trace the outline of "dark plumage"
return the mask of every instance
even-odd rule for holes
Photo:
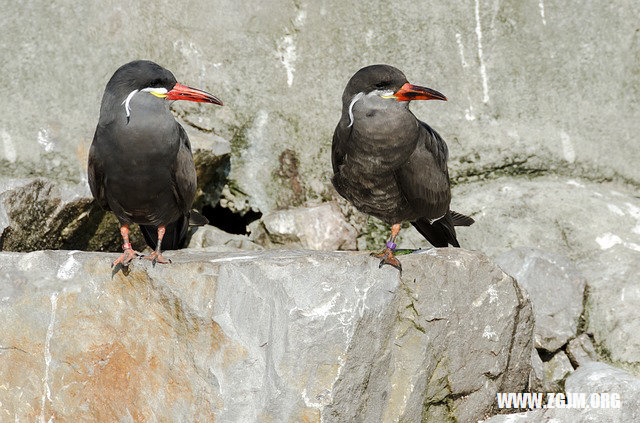
[[[473,219],[450,210],[451,192],[447,165],[448,153],[447,145],[437,132],[425,123],[417,119],[409,109],[410,100],[447,99],[442,94],[427,88],[409,84],[404,74],[396,68],[388,65],[373,65],[361,69],[351,78],[344,90],[342,116],[335,130],[332,145],[333,185],[340,194],[355,205],[358,210],[376,217],[393,226],[391,242],[387,243],[387,249],[378,255],[384,260],[380,264],[391,264],[399,268],[400,264],[393,256],[394,242],[401,222],[409,220],[434,247],[458,246],[454,226],[467,226],[473,223]]]
[[[128,226],[133,223],[140,224],[147,243],[156,251],[148,257],[155,262],[166,262],[160,254],[161,249],[181,248],[185,242],[189,218],[202,221],[201,216],[191,216],[191,207],[196,193],[196,173],[189,141],[187,134],[168,109],[168,100],[184,100],[222,104],[217,98],[203,91],[197,90],[178,84],[171,72],[150,61],[139,60],[124,65],[117,70],[107,84],[102,101],[99,120],[89,154],[88,167],[88,179],[93,196],[103,208],[113,211],[120,222],[124,245],[124,253],[113,265],[121,263],[126,266],[137,253],[131,249],[128,239]]]

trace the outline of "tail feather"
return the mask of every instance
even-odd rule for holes
[[[186,242],[188,230],[188,217],[186,215],[167,225],[166,226],[166,230],[162,240],[161,250],[174,250],[183,248]],[[157,226],[151,225],[140,225],[141,231],[147,244],[150,248],[155,249],[157,245]]]
[[[474,219],[470,217],[454,211],[450,211],[454,227],[455,226],[468,226],[472,225],[475,221]]]
[[[174,250],[184,248],[188,237],[189,226],[202,226],[208,224],[208,219],[195,210],[191,211],[177,220],[167,225],[165,233],[162,242],[161,250]],[[151,225],[140,225],[141,231],[147,244],[150,248],[155,249],[157,245],[157,226]]]
[[[191,210],[189,214],[189,226],[203,226],[209,223],[208,219],[200,213],[195,210]]]
[[[475,222],[472,218],[453,211],[449,211],[441,218],[432,222],[425,218],[421,218],[411,223],[425,239],[435,247],[441,248],[450,245],[454,247],[460,247],[459,243],[456,236],[455,226],[469,226]]]

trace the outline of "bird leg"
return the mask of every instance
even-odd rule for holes
[[[171,259],[166,259],[162,256],[161,252],[161,248],[162,240],[164,236],[166,228],[163,224],[158,227],[157,233],[158,237],[157,238],[157,245],[155,251],[149,255],[143,257],[144,259],[151,260],[154,267],[156,263],[167,264],[171,263]]]
[[[123,267],[127,267],[134,258],[141,256],[142,255],[133,249],[129,241],[129,225],[125,224],[120,227],[120,231],[123,241],[123,254],[117,259],[112,263],[112,268],[121,263]]]
[[[391,236],[390,240],[386,244],[386,248],[382,251],[378,253],[372,253],[372,256],[376,257],[381,259],[379,266],[380,268],[386,264],[396,268],[402,272],[402,267],[400,261],[395,257],[394,252],[397,246],[395,242],[397,236],[401,228],[400,224],[393,224],[391,231]]]

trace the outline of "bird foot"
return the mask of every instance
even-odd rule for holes
[[[149,260],[152,261],[152,265],[155,267],[156,263],[165,264],[170,264],[172,260],[164,258],[161,253],[155,251],[151,253],[152,254],[142,256],[141,259]]]
[[[372,253],[371,255],[377,258],[381,259],[379,266],[380,269],[384,264],[389,265],[397,269],[402,273],[402,267],[400,262],[395,256],[393,250],[387,247],[382,251],[378,253]]]
[[[114,261],[111,266],[113,268],[120,264],[123,267],[128,267],[131,262],[134,258],[143,256],[138,252],[130,248],[126,248],[119,258]]]

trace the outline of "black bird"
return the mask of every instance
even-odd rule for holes
[[[181,248],[184,244],[190,220],[194,224],[205,224],[207,219],[191,210],[196,191],[196,172],[189,140],[185,131],[168,109],[170,100],[183,100],[223,105],[221,101],[213,95],[178,83],[171,72],[155,63],[147,60],[138,60],[123,65],[116,71],[107,84],[102,99],[99,120],[90,150],[88,161],[88,179],[93,196],[102,208],[113,211],[120,222],[124,253],[112,264],[127,266],[133,258],[142,256],[132,249],[129,239],[129,226],[133,223],[139,224],[148,245],[155,251],[144,257],[158,263],[170,263],[161,255],[161,250]]]
[[[359,210],[392,225],[391,237],[384,250],[374,256],[381,258],[380,267],[386,263],[401,270],[401,264],[394,255],[395,241],[402,221],[409,221],[434,247],[459,246],[453,226],[469,226],[474,222],[472,218],[450,210],[451,192],[447,165],[448,153],[447,145],[437,132],[425,123],[417,119],[408,107],[411,100],[447,100],[445,96],[432,89],[410,84],[403,73],[396,68],[388,65],[373,65],[362,68],[352,76],[345,89],[342,98],[343,105],[341,118],[334,132],[332,147],[333,184],[337,191]]]

